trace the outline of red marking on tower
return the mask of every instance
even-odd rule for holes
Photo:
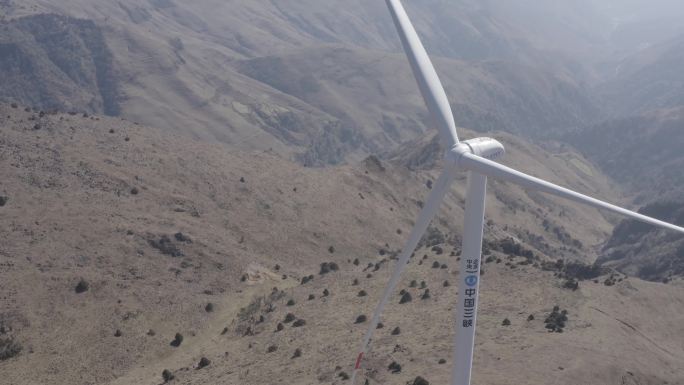
[[[364,353],[362,352],[360,352],[357,358],[355,366],[355,370],[358,369],[359,369],[362,358]]]

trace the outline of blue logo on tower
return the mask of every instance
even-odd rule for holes
[[[465,284],[470,287],[474,287],[477,283],[478,281],[478,277],[474,275],[470,275],[465,278]]]

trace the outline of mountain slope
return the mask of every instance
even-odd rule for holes
[[[63,110],[76,109],[116,116],[120,113],[117,78],[114,67],[112,54],[106,43],[101,29],[92,21],[51,14],[41,14],[18,19],[5,23],[0,23],[3,31],[0,36],[0,100],[13,101],[45,108],[57,108]]]
[[[293,383],[338,382],[336,364],[347,369],[362,328],[352,321],[372,306],[427,190],[426,181],[435,179],[432,171],[415,172],[371,158],[357,165],[323,169],[303,168],[265,152],[242,152],[116,119],[64,114],[48,114],[2,105],[0,109],[2,182],[0,269],[2,338],[11,338],[24,347],[18,356],[0,362],[0,372],[10,385],[51,381],[63,383],[160,383],[162,369],[168,369],[183,382],[225,381],[259,385],[276,375]],[[540,269],[541,262],[561,257],[592,262],[591,245],[599,242],[611,226],[595,211],[492,182],[488,201],[487,228],[490,262],[485,268],[482,325],[478,342],[476,376],[486,381],[503,381],[499,373],[517,368],[534,357],[541,361],[533,373],[510,377],[510,381],[531,383],[550,376],[560,381],[611,382],[633,377],[642,384],[679,381],[677,366],[684,354],[668,333],[679,333],[682,322],[677,317],[659,319],[657,328],[647,327],[644,315],[678,306],[684,295],[678,285],[663,287],[630,279],[612,288],[586,281],[578,292],[562,288],[566,281]],[[432,300],[419,300],[425,290],[411,289],[414,300],[409,313],[391,309],[368,362],[371,378],[403,381],[421,374],[436,382],[448,375],[448,365],[437,365],[438,358],[449,359],[450,305],[456,288],[443,286],[443,281],[455,281],[464,185],[460,177],[432,229],[430,241],[417,252],[406,279],[426,280]],[[577,164],[510,137],[503,139],[511,150],[507,163],[552,180],[563,179],[581,191],[588,175],[568,165]],[[564,334],[547,334],[541,321],[556,303],[570,311],[570,321]],[[531,253],[529,258],[497,251],[508,237]],[[300,329],[287,325],[282,332],[272,333],[288,311],[307,322]],[[405,367],[397,378],[383,371],[391,357]],[[318,275],[321,262],[335,262],[338,268],[327,275]],[[648,362],[636,361],[627,347],[649,352]],[[563,227],[566,236],[557,238],[558,230],[543,228],[544,219]],[[189,370],[203,355],[212,361],[207,369]],[[179,347],[169,345],[177,332],[185,336]],[[289,360],[296,346],[302,350],[302,360]],[[512,330],[498,326],[505,316],[512,320]],[[397,325],[403,330],[397,339],[387,334]],[[561,354],[549,354],[559,343],[568,347]],[[596,335],[609,336],[604,345],[595,345]],[[313,273],[314,281],[301,285],[301,279]],[[593,176],[595,186],[604,188],[598,173]],[[528,310],[538,321],[525,322]],[[432,269],[433,262],[446,265],[446,269]],[[607,186],[595,195],[612,194]],[[520,293],[511,303],[509,293]],[[606,351],[618,356],[606,360]],[[362,288],[370,295],[357,297]],[[275,310],[265,311],[271,301]]]

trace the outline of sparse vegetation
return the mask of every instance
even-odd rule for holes
[[[167,383],[173,380],[175,377],[170,370],[166,369],[165,368],[162,372],[162,377],[164,381],[164,383]]]
[[[19,355],[22,350],[22,346],[11,337],[7,338],[0,338],[0,361],[3,361]]]
[[[179,347],[182,343],[184,338],[182,334],[178,333],[176,333],[173,341],[171,341],[170,345],[174,347]]]
[[[154,248],[160,251],[162,254],[171,256],[172,257],[180,257],[184,255],[180,249],[174,244],[168,236],[162,235],[159,240],[151,239],[147,242]]]
[[[79,293],[83,293],[89,290],[90,286],[88,282],[85,279],[81,278],[75,287],[75,292],[81,294]]]
[[[297,320],[293,322],[292,326],[295,327],[301,327],[306,325],[306,321],[302,319],[297,319]]]
[[[191,238],[181,232],[178,232],[174,234],[174,238],[179,242],[192,243],[192,242]]]
[[[545,326],[549,332],[553,332],[562,333],[568,319],[567,314],[567,310],[560,311],[559,306],[555,306],[552,311],[549,315],[545,320]]]
[[[409,385],[430,385],[430,383],[422,377],[419,376],[415,378],[415,379],[413,382],[408,384]]]
[[[326,274],[330,272],[335,272],[339,270],[339,266],[334,262],[322,262],[320,266],[320,270],[319,274],[322,275]]]
[[[204,357],[202,357],[198,363],[197,368],[197,369],[201,369],[210,365],[211,363],[211,362],[208,358]]]

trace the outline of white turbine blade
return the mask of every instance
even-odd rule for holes
[[[402,44],[423,97],[434,122],[438,126],[442,144],[449,148],[458,142],[456,127],[447,96],[427,53],[420,40],[400,0],[385,0],[400,36]]]
[[[452,375],[452,385],[469,385],[471,374],[478,303],[479,284],[485,205],[485,200],[487,177],[481,174],[470,171],[468,175],[468,184],[465,207],[463,240],[459,274],[458,299],[456,314],[456,330],[454,344],[454,359]]]
[[[460,165],[465,168],[491,177],[517,184],[524,188],[537,190],[577,202],[623,215],[643,222],[684,233],[684,228],[641,214],[602,201],[559,186],[532,176],[523,173],[500,164],[469,153],[464,153],[461,158]]]
[[[379,321],[382,312],[398,283],[401,275],[420,240],[427,229],[430,222],[436,214],[445,195],[454,180],[457,171],[455,167],[449,167],[444,170],[434,185],[420,213],[405,245],[397,261],[391,277],[384,291],[381,299],[374,312],[368,329],[365,335],[359,352],[357,356],[353,372],[351,385],[354,385],[357,372],[360,367],[361,361]]]

